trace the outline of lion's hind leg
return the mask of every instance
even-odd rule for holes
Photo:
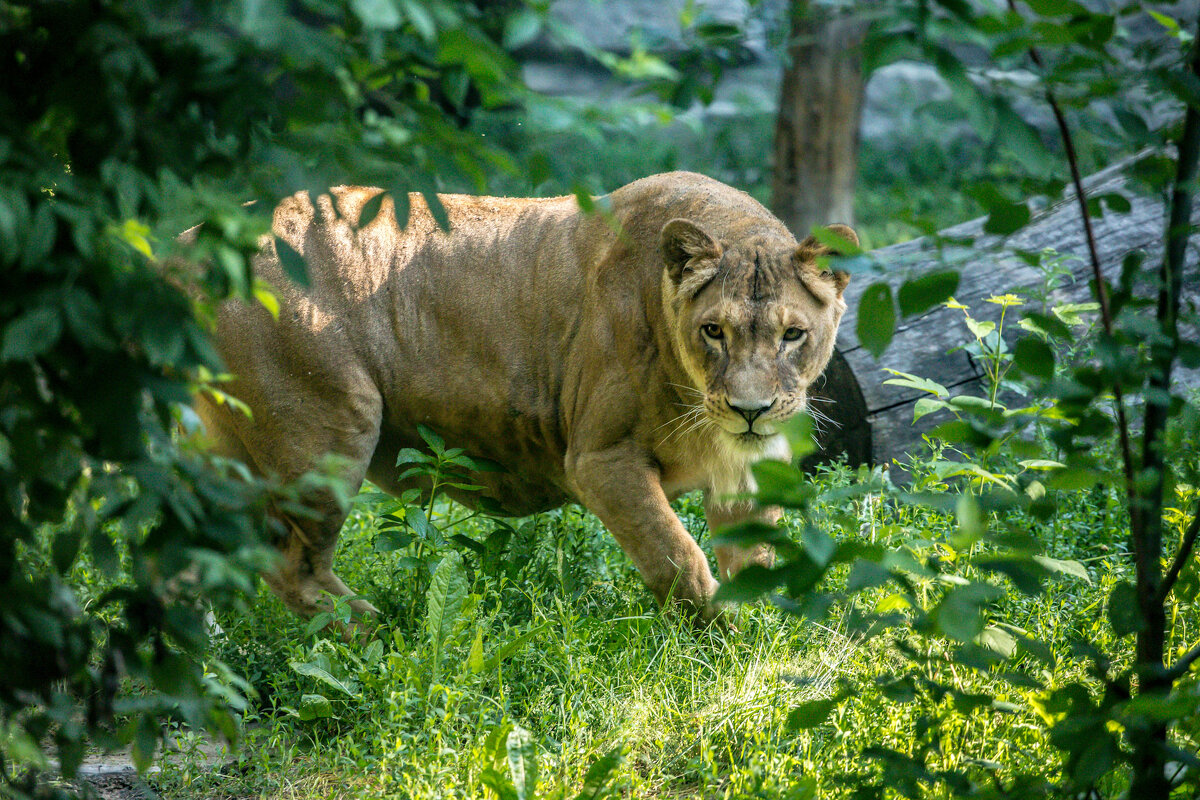
[[[264,580],[270,588],[290,610],[306,618],[310,618],[331,608],[330,598],[351,598],[347,603],[356,616],[375,616],[379,610],[367,600],[356,597],[346,584],[333,572],[332,565],[336,542],[336,533],[324,542],[313,540],[303,527],[289,519],[284,519],[289,531],[286,538],[277,545],[282,560],[276,568],[264,574]],[[345,518],[342,513],[336,517],[341,525]]]
[[[381,402],[377,395],[335,406],[310,397],[300,404],[308,413],[301,415],[257,404],[253,421],[234,416],[237,412],[199,400],[196,408],[219,452],[242,461],[259,474],[274,475],[291,484],[315,469],[328,454],[334,454],[336,468],[330,478],[340,480],[351,494],[360,488],[379,436]],[[289,609],[307,619],[333,608],[331,598],[346,598],[353,613],[359,616],[378,614],[375,605],[354,596],[354,592],[333,572],[333,559],[340,531],[349,511],[330,487],[297,487],[299,510],[292,514],[276,506],[271,513],[285,531],[275,545],[281,558],[274,568],[263,573],[264,581]]]

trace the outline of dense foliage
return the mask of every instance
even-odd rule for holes
[[[0,2],[0,365],[0,777],[5,795],[50,791],[37,775],[52,766],[42,749],[51,742],[62,775],[73,776],[89,739],[107,747],[132,742],[139,765],[150,761],[167,714],[234,736],[244,686],[216,662],[201,662],[209,638],[194,593],[226,605],[253,588],[254,573],[266,562],[264,511],[304,490],[249,479],[242,466],[218,462],[174,433],[192,391],[220,393],[221,368],[202,327],[214,302],[228,295],[273,302],[247,265],[269,223],[264,214],[282,194],[354,181],[432,192],[439,176],[484,187],[487,172],[515,169],[513,160],[463,129],[475,109],[520,105],[523,91],[506,50],[537,33],[542,16],[515,4],[457,4],[446,2],[90,2]],[[180,231],[203,223],[189,258],[209,265],[202,275],[175,275],[192,287],[187,295],[164,280]],[[272,201],[248,208],[242,204],[257,197]]]
[[[223,397],[221,367],[203,335],[215,302],[230,295],[271,306],[271,292],[247,267],[278,196],[352,181],[385,186],[401,204],[408,190],[576,191],[623,182],[656,168],[726,166],[739,184],[763,182],[764,166],[741,150],[755,129],[692,133],[692,154],[642,138],[667,131],[652,115],[601,114],[526,93],[510,54],[546,29],[672,104],[707,98],[737,32],[695,16],[689,48],[672,68],[639,50],[626,60],[595,52],[533,4],[399,0],[0,2],[0,593],[0,794],[26,796],[64,792],[44,778],[75,773],[86,744],[128,746],[144,767],[164,735],[180,750],[159,780],[164,791],[398,796],[598,797],[607,793],[782,797],[1191,797],[1197,790],[1197,525],[1196,402],[1170,382],[1175,365],[1199,366],[1194,309],[1179,303],[1200,102],[1192,32],[1175,6],[1127,3],[1099,13],[1069,0],[1037,0],[1016,8],[951,1],[874,4],[868,67],[907,57],[936,64],[952,93],[924,119],[973,125],[980,152],[914,156],[898,192],[925,209],[986,209],[988,234],[1011,235],[1071,181],[1072,167],[1135,153],[1128,189],[1170,199],[1162,258],[1132,256],[1091,307],[1025,309],[1020,293],[980,299],[965,310],[964,344],[990,378],[978,397],[907,374],[891,377],[929,395],[918,411],[949,419],[905,466],[912,481],[902,490],[878,475],[830,468],[811,481],[782,464],[759,468],[760,499],[791,508],[784,529],[770,533],[784,559],[774,571],[752,571],[723,590],[734,600],[769,595],[774,605],[742,609],[735,636],[700,636],[655,613],[634,572],[594,519],[573,508],[506,525],[439,500],[361,494],[339,558],[384,614],[374,634],[346,643],[321,630],[350,611],[340,603],[310,624],[292,618],[273,597],[245,598],[269,556],[266,509],[294,501],[307,486],[278,486],[205,454],[184,407],[193,391]],[[899,321],[950,300],[968,242],[936,242],[961,259],[894,292],[883,281],[865,296],[859,339],[883,353]],[[430,433],[402,467],[462,483],[464,458]],[[251,742],[218,772],[198,744],[205,728]],[[1028,122],[1031,106],[1055,111],[1076,153]],[[967,196],[944,196],[964,158],[978,180]],[[213,644],[195,596],[215,602],[222,633]],[[1121,196],[1085,199],[1088,213],[1122,214]],[[704,535],[697,499],[678,505],[686,525]],[[1054,254],[1014,252],[1053,278]],[[868,282],[873,259],[863,252],[842,263]],[[932,231],[954,218],[907,219],[903,231]],[[877,171],[898,172],[896,152],[873,151]],[[881,237],[897,234],[879,203],[870,207]],[[174,254],[207,267],[177,270]],[[175,236],[201,222],[194,244]]]
[[[951,416],[929,434],[950,455],[938,461],[939,487],[862,483],[856,491],[890,502],[955,512],[955,528],[929,536],[939,547],[923,554],[906,541],[836,542],[810,520],[800,542],[775,535],[786,562],[772,570],[748,571],[721,589],[732,600],[778,591],[774,602],[796,615],[817,619],[848,602],[853,629],[889,640],[905,662],[878,677],[894,700],[919,704],[918,739],[906,748],[865,741],[860,751],[879,771],[847,770],[842,779],[865,796],[947,794],[998,797],[1079,796],[1158,798],[1194,796],[1200,784],[1197,731],[1200,700],[1193,666],[1200,657],[1194,634],[1198,465],[1189,451],[1200,414],[1193,398],[1172,381],[1178,366],[1200,367],[1196,307],[1182,302],[1200,142],[1200,48],[1178,19],[1131,3],[1101,14],[1074,2],[1030,2],[1029,11],[952,2],[899,6],[875,31],[892,49],[924,55],[937,65],[972,124],[1010,146],[1023,163],[1021,198],[988,181],[971,189],[989,210],[983,232],[1004,238],[1027,225],[1038,197],[1055,198],[1068,185],[1083,221],[1094,297],[1095,334],[1082,343],[1078,306],[1030,311],[1012,324],[1025,300],[1017,294],[975,298],[986,302],[970,310],[950,297],[958,284],[955,270],[915,277],[898,288],[880,280],[864,292],[856,330],[863,345],[878,355],[886,350],[900,318],[918,315],[940,302],[962,310],[975,340],[967,348],[985,375],[982,397],[899,372],[889,382],[926,394],[915,414]],[[1069,660],[1088,665],[1085,673],[1067,677],[1053,645],[1005,621],[1004,608],[1012,591],[1038,596],[1057,575],[1089,576],[1080,562],[1049,557],[1033,519],[1054,527],[1070,494],[1097,486],[1120,487],[1126,559],[1104,605],[1112,636],[1106,642],[1072,637]],[[1155,253],[1129,252],[1116,276],[1103,274],[1090,219],[1131,210],[1126,194],[1089,197],[1081,181],[1073,125],[1102,121],[1120,153],[1133,155],[1125,190],[1159,197],[1164,207],[1161,246]],[[1014,689],[1026,692],[1048,744],[1061,753],[1062,773],[1056,776],[1003,761],[943,763],[940,731],[953,717],[1014,711],[1005,696]],[[790,467],[766,463],[756,466],[760,500],[806,511],[817,493]],[[1022,96],[1014,73],[1030,74],[1055,123],[1062,155],[1057,156],[1013,109]],[[795,708],[796,727],[817,727],[851,695],[845,692]],[[962,669],[998,678],[995,689],[963,688]],[[1046,254],[1010,248],[1011,255],[1037,268]],[[964,57],[978,61],[989,59],[982,71],[967,69]],[[726,537],[761,536],[756,530],[726,533]]]

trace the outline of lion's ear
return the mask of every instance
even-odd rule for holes
[[[699,262],[719,260],[723,251],[721,245],[700,227],[685,219],[673,219],[664,226],[661,233],[661,245],[666,268],[674,283],[679,284],[687,271],[693,270]]]
[[[850,255],[857,251],[860,241],[854,230],[845,224],[832,224],[825,227],[825,231],[834,235],[819,237],[811,234],[801,242],[795,253],[795,260],[798,266],[809,264],[819,270],[821,275],[832,282],[840,296],[848,284],[850,277],[849,273],[841,270],[831,270],[826,267],[817,266],[816,261],[820,256],[837,255]]]

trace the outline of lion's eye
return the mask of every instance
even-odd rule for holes
[[[805,330],[795,327],[789,327],[784,332],[782,337],[784,341],[795,341],[803,338],[806,334]]]
[[[704,335],[712,339],[723,339],[723,332],[720,325],[713,323],[709,323],[702,325],[701,330]]]

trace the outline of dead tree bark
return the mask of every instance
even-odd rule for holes
[[[793,0],[791,7],[791,37],[776,120],[772,198],[772,210],[801,239],[815,226],[834,222],[853,224],[853,205],[863,91],[862,46],[867,24],[853,17],[829,15],[829,11],[812,8],[806,0]]]
[[[836,421],[836,430],[822,441],[822,459],[845,453],[850,463],[889,463],[921,448],[921,436],[945,418],[932,414],[913,424],[913,407],[922,392],[886,384],[885,367],[935,380],[955,394],[980,394],[982,371],[965,351],[950,352],[970,339],[960,312],[940,307],[901,321],[891,345],[878,361],[860,345],[855,334],[859,297],[875,281],[885,281],[895,291],[905,279],[950,266],[961,271],[961,281],[955,297],[978,319],[997,321],[1000,307],[983,301],[989,296],[1011,292],[1026,295],[1042,284],[1043,273],[1013,254],[1017,251],[1037,253],[1048,250],[1066,258],[1072,274],[1050,294],[1050,304],[1091,302],[1086,242],[1073,192],[1039,213],[1029,225],[1006,240],[983,233],[983,217],[945,230],[938,235],[942,241],[974,237],[972,247],[946,245],[939,251],[936,239],[923,238],[877,250],[872,255],[887,269],[883,275],[855,274],[846,293],[848,308],[839,331],[838,348],[848,368],[831,365],[821,394],[832,399],[860,396],[863,402],[821,404],[818,408]],[[1093,221],[1100,259],[1106,279],[1115,282],[1127,254],[1141,250],[1148,265],[1162,261],[1164,210],[1162,201],[1126,191],[1122,163],[1086,179],[1085,190],[1090,197],[1119,192],[1129,199],[1132,208],[1124,214],[1111,212]],[[1183,282],[1183,303],[1200,303],[1200,252],[1190,247]],[[1200,386],[1200,370],[1179,370],[1176,377],[1181,385]],[[1014,339],[1020,328],[1009,327]],[[854,454],[869,454],[869,458],[857,459]],[[1199,208],[1192,219],[1200,223]]]

